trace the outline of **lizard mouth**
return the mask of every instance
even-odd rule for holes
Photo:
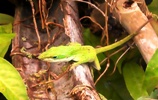
[[[40,58],[40,57],[38,58],[44,61],[51,62],[68,62],[73,60],[73,57],[66,58],[58,59],[55,58],[55,59],[51,57],[44,58]]]
[[[55,62],[55,60],[51,58],[45,58],[41,59],[41,60],[49,62]]]

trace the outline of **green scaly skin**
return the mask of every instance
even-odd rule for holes
[[[81,64],[89,62],[94,62],[95,66],[96,69],[99,70],[101,69],[98,58],[97,59],[97,54],[100,53],[108,51],[113,49],[125,43],[131,39],[135,34],[130,34],[132,35],[129,35],[123,39],[117,42],[110,45],[103,47],[97,48],[91,47],[93,46],[85,45],[83,46],[78,43],[71,43],[65,46],[52,47],[44,52],[38,56],[38,58],[44,61],[53,62],[65,62],[74,61],[74,62],[71,67],[70,70],[71,70],[75,67]]]

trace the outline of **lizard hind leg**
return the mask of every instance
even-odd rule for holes
[[[95,67],[94,68],[98,70],[100,70],[101,69],[99,61],[97,57],[96,57],[94,61]]]
[[[71,70],[79,65],[84,63],[84,61],[78,61],[76,62],[75,62],[70,66],[69,71],[71,71]],[[100,70],[101,69],[99,61],[97,57],[94,59],[94,63],[95,67],[94,68],[98,70]]]
[[[69,71],[70,71],[74,68],[81,64],[87,63],[89,60],[88,61],[86,60],[84,59],[86,58],[79,60],[72,62],[74,63],[70,66]],[[98,61],[98,63],[99,63],[99,62]]]
[[[76,61],[78,62],[75,62],[70,66],[69,71],[70,71],[76,67],[81,64],[83,64],[83,62],[82,62]]]

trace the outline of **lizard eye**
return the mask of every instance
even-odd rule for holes
[[[56,56],[51,57],[54,59],[55,59],[58,57]]]

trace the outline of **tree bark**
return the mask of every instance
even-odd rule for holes
[[[147,64],[149,62],[154,53],[158,47],[158,38],[155,32],[150,23],[151,22],[147,23],[143,28],[141,28],[139,32],[138,30],[142,25],[148,21],[148,20],[147,16],[150,16],[149,13],[148,9],[143,9],[143,8],[147,8],[145,4],[144,5],[144,7],[142,5],[143,12],[140,9],[137,3],[138,3],[138,2],[133,2],[127,6],[127,4],[126,0],[118,0],[115,4],[114,13],[112,14],[114,14],[116,18],[127,31],[130,34],[132,34],[138,31],[136,36],[134,37],[134,41],[136,45],[140,51],[143,57]],[[144,0],[139,0],[139,2],[140,3],[144,3],[144,2]],[[148,15],[144,15],[147,14],[149,14]]]

